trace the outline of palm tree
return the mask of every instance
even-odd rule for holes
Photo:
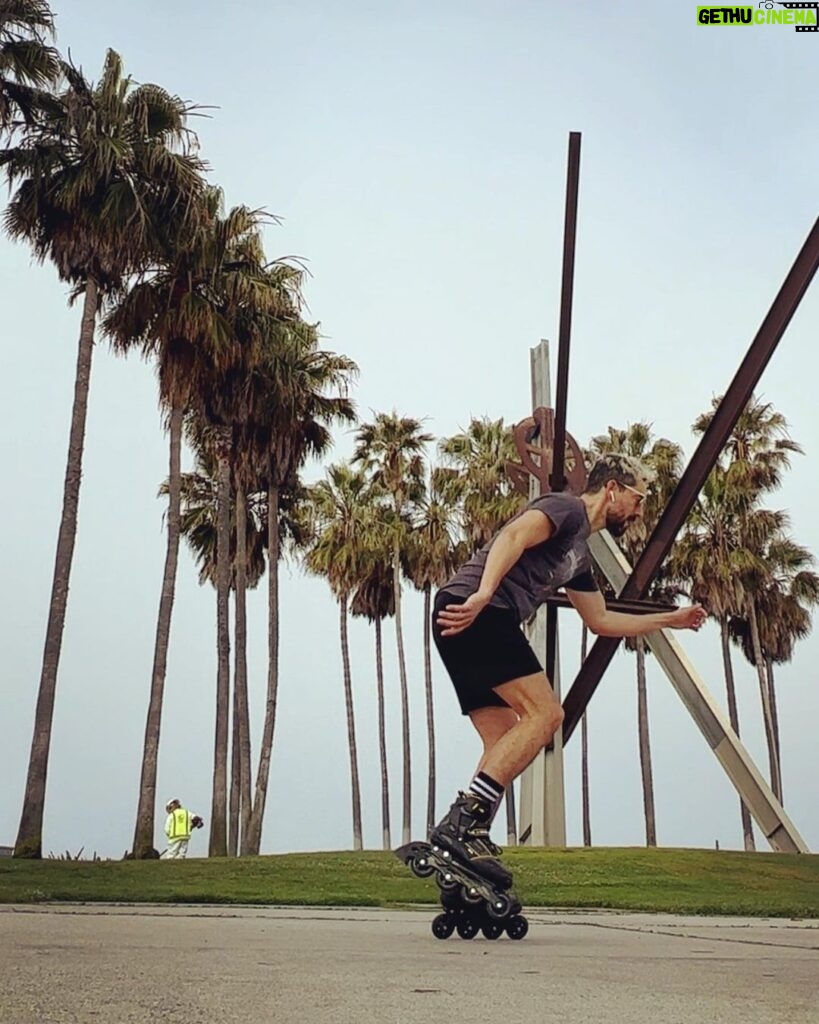
[[[428,745],[428,793],[426,818],[427,834],[436,823],[435,804],[436,769],[431,657],[431,590],[444,584],[466,557],[465,544],[460,540],[458,503],[452,492],[451,476],[439,467],[431,471],[426,497],[419,502],[416,526],[409,536],[408,553],[408,577],[415,587],[424,593],[423,631],[426,710]]]
[[[237,432],[248,428],[253,414],[252,400],[253,380],[258,368],[265,368],[279,341],[278,333],[270,328],[295,319],[300,276],[298,269],[283,263],[266,266],[261,239],[257,226],[253,224],[248,232],[229,246],[220,296],[221,308],[234,344],[233,356],[226,371],[212,367],[197,398],[202,415],[215,432],[220,485],[218,496],[222,537],[226,546],[228,534],[231,468],[238,458],[234,443]],[[217,639],[218,661],[216,721],[210,847],[210,855],[226,855],[227,768],[229,697],[229,638],[228,634],[229,564],[227,553],[217,549]],[[247,748],[242,756],[249,772],[249,752]],[[246,833],[251,830],[248,817]],[[245,807],[249,809],[249,792]]]
[[[443,466],[451,471],[453,494],[460,501],[462,526],[470,555],[485,545],[504,524],[526,504],[526,499],[515,490],[506,471],[506,462],[517,459],[517,452],[511,428],[504,425],[503,419],[473,418],[466,431],[440,441],[438,447]]]
[[[241,501],[238,489],[230,509],[230,530],[229,557],[231,569],[231,588],[234,594],[235,650],[231,778],[229,817],[228,853],[237,854],[240,831],[240,811],[242,831],[247,827],[247,805],[250,799],[249,768],[250,763],[246,668],[246,622],[244,614],[244,589],[256,587],[264,571],[263,536],[257,500]],[[206,426],[193,420],[188,421],[188,439],[196,455],[196,471],[181,475],[181,534],[187,542],[200,569],[200,583],[210,582],[215,587],[217,578],[218,490],[218,473],[211,435]],[[166,480],[159,493],[168,494],[171,481]]]
[[[723,450],[720,461],[732,473],[732,481],[741,482],[751,504],[762,492],[776,490],[780,485],[783,472],[790,467],[790,455],[803,453],[801,446],[789,437],[787,419],[776,411],[771,403],[765,403],[753,395],[737,421]],[[703,434],[709,425],[722,399],[716,396],[712,401],[712,410],[700,415],[692,426],[694,434]]]
[[[740,580],[742,590],[740,608],[748,623],[753,656],[752,663],[756,670],[768,749],[771,785],[774,794],[781,803],[782,799],[782,786],[780,760],[777,742],[773,704],[761,641],[757,597],[766,589],[770,575],[770,568],[764,557],[770,543],[789,526],[787,513],[756,508],[742,516],[739,522],[739,542],[750,555],[749,563]]]
[[[262,313],[280,313],[284,301],[279,293],[265,286],[266,276],[259,232],[263,214],[241,206],[224,213],[222,193],[209,188],[197,204],[197,223],[192,227],[172,225],[163,240],[162,260],[153,272],[137,281],[106,316],[103,326],[118,352],[125,353],[137,346],[146,357],[156,359],[161,406],[167,411],[170,445],[167,551],[159,606],[134,841],[134,856],[147,856],[153,841],[157,762],[167,658],[178,556],[182,425],[186,411],[198,410],[200,419],[223,424],[221,414],[242,379],[241,365],[257,355],[262,342],[245,321]],[[225,648],[226,600],[223,571],[220,669],[217,706],[219,781],[222,775],[221,759],[226,747],[227,684],[226,667],[230,653]],[[222,426],[222,480],[229,486],[233,428]],[[221,814],[218,810],[210,825],[218,830],[217,845],[221,849]]]
[[[158,243],[158,226],[181,214],[201,188],[200,163],[188,152],[191,140],[185,124],[190,108],[155,85],[136,86],[123,73],[120,57],[109,50],[99,84],[91,87],[79,71],[66,64],[67,89],[55,98],[48,117],[38,118],[23,134],[19,143],[0,152],[0,164],[16,190],[3,216],[9,236],[30,242],[38,261],[53,260],[61,279],[71,284],[75,294],[84,296],[63,502],[32,745],[22,814],[15,850],[17,856],[41,857],[42,825],[53,708],[74,545],[95,323],[101,301],[120,288],[127,276],[144,268],[154,257]]]
[[[369,483],[364,474],[345,464],[329,466],[325,478],[307,490],[307,505],[311,528],[304,563],[308,571],[326,579],[339,605],[339,620],[350,766],[354,850],[359,850],[363,847],[359,774],[347,625],[349,599],[356,586],[364,579],[368,568],[366,553],[362,551],[361,536],[366,537],[372,525],[372,505],[368,497]]]
[[[373,482],[387,493],[391,504],[392,564],[395,604],[395,621],[402,713],[403,780],[402,795],[402,843],[410,842],[411,824],[411,763],[409,699],[403,633],[401,595],[401,557],[406,548],[408,525],[424,492],[424,447],[433,437],[422,431],[420,420],[401,416],[394,412],[377,414],[374,422],[360,426],[356,436],[356,446],[353,462],[361,465],[372,474]]]
[[[765,657],[768,686],[772,707],[774,739],[781,771],[781,751],[774,670],[774,665],[790,662],[796,642],[807,637],[812,629],[812,617],[809,610],[819,605],[819,576],[809,567],[815,565],[815,559],[808,550],[787,537],[781,537],[769,546],[765,556],[770,572],[766,587],[756,598],[759,615],[760,635]]]
[[[754,558],[737,542],[737,519],[740,500],[737,490],[722,467],[716,466],[709,476],[672,551],[669,561],[669,571],[682,582],[692,600],[701,604],[719,624],[729,720],[736,735],[741,736],[734,673],[731,659],[729,625],[731,620],[743,603],[740,584]],[[755,849],[752,821],[748,808],[740,797],[740,808],[744,848],[750,852]]]
[[[472,418],[466,431],[441,440],[438,449],[453,497],[459,503],[461,528],[467,557],[483,547],[508,520],[525,506],[527,499],[516,491],[506,471],[507,462],[517,460],[517,452],[512,429],[504,425],[503,419],[493,420],[485,418]],[[510,846],[516,842],[517,830],[514,788],[511,784],[506,793],[507,836]]]
[[[731,636],[741,648],[746,659],[756,667],[761,659],[765,668],[766,694],[770,710],[772,741],[776,754],[777,774],[773,788],[776,796],[782,802],[781,750],[774,670],[774,665],[791,661],[796,641],[809,635],[812,624],[810,609],[819,603],[819,576],[810,569],[815,560],[808,550],[781,532],[768,539],[759,557],[765,571],[753,589],[749,615],[732,617],[729,627]],[[784,531],[787,521],[780,519]]]
[[[735,543],[748,552],[746,571],[742,576],[743,590],[736,611],[748,621],[757,674],[768,748],[772,790],[781,801],[782,790],[773,703],[760,640],[756,594],[765,588],[768,570],[763,557],[766,544],[781,532],[785,521],[781,515],[756,508],[763,493],[779,489],[783,472],[789,467],[791,454],[803,452],[801,447],[789,437],[787,420],[769,404],[752,396],[736,423],[721,456],[721,464],[725,469],[735,503]],[[710,423],[720,399],[714,398],[711,411],[701,415],[693,426],[695,433],[703,433]]]
[[[271,334],[263,357],[257,364],[246,385],[248,416],[241,440],[258,482],[266,491],[267,546],[269,564],[268,585],[268,670],[266,704],[255,787],[243,853],[259,854],[267,793],[278,697],[279,607],[278,585],[281,538],[282,496],[289,500],[298,488],[298,474],[309,458],[322,456],[331,446],[330,426],[355,422],[355,408],[348,396],[350,384],[358,369],[350,358],[320,348],[317,328],[293,316],[267,319],[266,328]],[[281,277],[281,265],[273,271]]]
[[[234,561],[234,639],[235,643],[234,666],[233,719],[231,750],[230,792],[228,810],[228,855],[237,856],[240,846],[240,832],[245,835],[249,826],[251,791],[251,758],[247,667],[247,627],[246,594],[248,583],[246,569],[247,547],[247,519],[248,505],[245,479],[238,474],[235,466],[232,487],[234,498],[236,553]]]
[[[198,430],[195,438],[191,429],[187,434],[195,456],[195,469],[181,475],[181,533],[189,548],[199,571],[198,579],[201,586],[209,582],[215,589],[216,573],[217,523],[217,493],[218,485],[216,463],[213,453]],[[245,573],[249,589],[257,586],[264,572],[264,536],[259,527],[259,510],[254,501],[247,506],[245,529],[248,540],[246,546]],[[232,510],[230,554],[232,569],[232,585],[235,586],[238,552],[235,506]],[[170,482],[167,478],[160,487],[159,495],[168,495]]]
[[[682,468],[682,451],[679,445],[665,439],[654,440],[649,423],[639,422],[628,426],[625,430],[609,427],[607,434],[594,437],[589,445],[592,458],[613,452],[629,455],[639,460],[652,480],[642,519],[636,521],[619,542],[632,565],[636,562],[648,537],[677,484]],[[636,651],[639,748],[647,846],[656,846],[656,820],[648,711],[646,676],[646,643],[641,636],[626,645]],[[669,600],[679,591],[665,570],[661,570],[650,586],[649,595],[653,600]]]
[[[267,513],[267,491],[248,494],[245,505],[244,528],[240,517],[241,503],[237,500],[232,508],[230,545],[233,589],[237,597],[234,607],[236,625],[231,773],[228,849],[229,854],[255,852],[247,849],[250,824],[251,798],[249,721],[246,686],[242,687],[243,667],[246,662],[246,636],[238,596],[243,575],[247,587],[254,589],[264,574]],[[208,432],[200,427],[190,439],[197,457],[196,471],[181,476],[181,532],[188,544],[200,569],[199,582],[216,584],[218,489],[216,461],[206,439]],[[286,480],[279,507],[281,537],[300,546],[305,542],[299,538],[301,526],[292,509],[299,499],[299,484]],[[159,493],[167,494],[169,488],[167,480]],[[243,546],[242,534],[247,538]]]
[[[61,65],[58,53],[49,43],[54,34],[54,19],[48,4],[42,0],[0,0],[0,136],[18,126],[17,119],[22,117],[23,125],[31,124],[37,113],[52,107],[47,90],[59,80]]]
[[[367,574],[357,587],[350,604],[351,614],[355,617],[366,617],[374,626],[375,637],[376,683],[381,791],[382,844],[384,850],[392,849],[391,835],[389,783],[386,737],[386,723],[383,663],[382,620],[395,614],[395,593],[392,576],[392,556],[389,536],[376,528],[371,531],[367,539],[367,560],[369,565]]]

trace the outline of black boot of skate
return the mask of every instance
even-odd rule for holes
[[[490,808],[487,803],[471,793],[460,793],[448,813],[430,833],[429,842],[449,852],[454,859],[469,867],[499,889],[506,890],[512,886],[512,875],[497,857],[499,848],[489,839]]]

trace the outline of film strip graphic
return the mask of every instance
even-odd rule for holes
[[[811,25],[795,25],[795,32],[815,32],[819,31],[819,0],[813,0],[813,2],[782,2],[779,0],[779,6],[783,7],[790,10],[804,10],[809,9],[813,10],[816,17],[817,24]]]

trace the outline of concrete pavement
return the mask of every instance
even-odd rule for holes
[[[430,934],[431,908],[400,910],[61,905],[57,906],[0,906],[0,1024],[150,1024],[167,1021],[177,1024],[370,1024],[413,1024],[456,1021],[559,1020],[561,1024],[718,1024],[817,1024],[819,1020],[819,922],[616,914],[529,911],[530,930],[525,940],[437,940]]]

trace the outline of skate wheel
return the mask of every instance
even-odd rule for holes
[[[467,885],[463,885],[461,889],[461,896],[465,904],[477,905],[481,903],[483,898],[480,892],[473,886]]]
[[[473,939],[479,930],[479,926],[473,918],[464,916],[459,919],[456,926],[458,934],[462,939],[469,940]]]
[[[481,928],[482,933],[486,939],[495,940],[501,936],[504,930],[504,927],[502,923],[498,921],[486,921]]]
[[[506,895],[501,893],[494,896],[491,901],[488,901],[486,907],[487,913],[492,919],[500,920],[508,917],[512,907],[512,900]]]
[[[508,936],[512,939],[517,940],[521,939],[527,934],[529,926],[527,919],[520,915],[514,915],[506,924],[506,929]]]
[[[459,889],[460,883],[454,876],[448,873],[439,875],[438,880],[438,885],[441,890],[448,893],[455,892]]]
[[[426,878],[431,876],[434,872],[434,867],[423,857],[411,857],[408,861],[408,865],[413,873],[420,878]]]
[[[434,936],[439,939],[446,939],[450,937],[454,929],[454,923],[451,915],[445,914],[438,914],[432,922],[431,929]]]

